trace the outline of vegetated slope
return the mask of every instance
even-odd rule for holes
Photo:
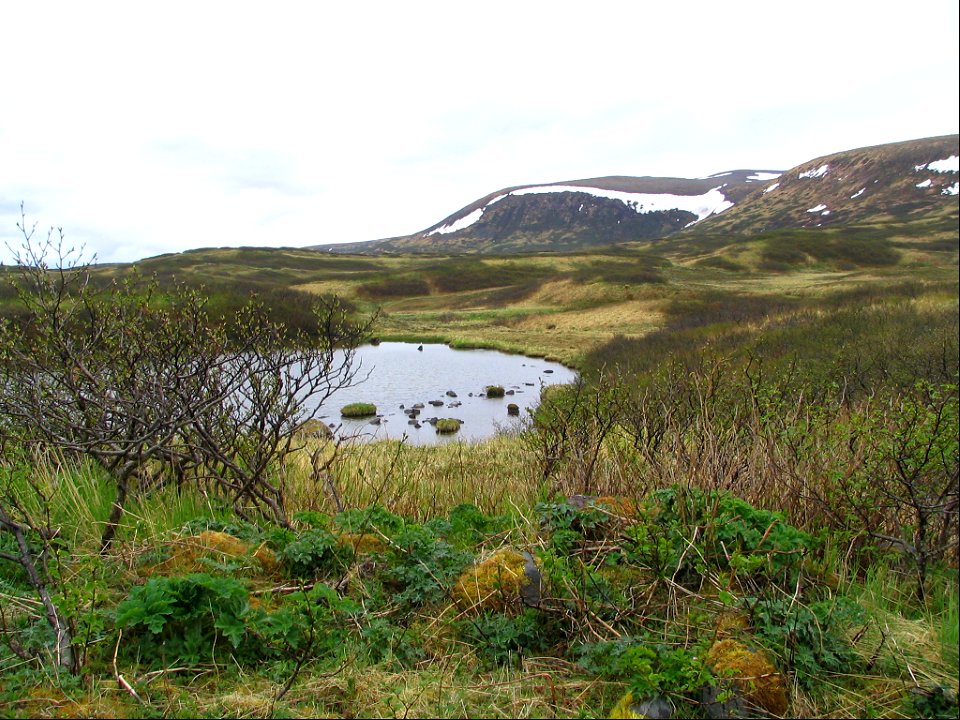
[[[950,135],[856,149],[816,158],[787,171],[760,191],[721,215],[711,217],[689,230],[689,234],[728,232],[751,235],[772,230],[822,227],[908,220],[951,207],[955,219],[958,205],[958,163],[960,136]]]
[[[501,254],[543,251],[572,251],[619,242],[654,239],[673,234],[715,213],[721,212],[755,193],[779,172],[738,170],[696,179],[614,176],[536,185],[515,186],[492,193],[470,204],[427,229],[412,235],[370,242],[319,246],[315,248],[341,253],[468,253]]]

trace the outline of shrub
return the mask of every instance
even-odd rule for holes
[[[215,577],[205,573],[196,573],[181,577],[153,577],[144,585],[133,588],[128,597],[117,608],[117,626],[132,631],[131,635],[138,639],[141,659],[160,665],[181,664],[195,664],[210,657],[217,648],[224,649],[223,638],[235,649],[239,648],[247,636],[245,621],[249,608],[247,590],[241,581],[231,578]]]
[[[505,391],[503,387],[498,385],[491,385],[486,387],[485,391],[487,398],[501,398],[505,396]]]

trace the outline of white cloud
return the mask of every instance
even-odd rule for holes
[[[510,185],[555,182],[615,174],[699,177],[738,168],[790,168],[815,157],[854,147],[958,132],[957,8],[949,6],[820,3],[650,4],[629,2],[491,2],[481,6],[443,2],[337,4],[303,3],[210,3],[38,2],[5,6],[0,62],[8,71],[0,103],[0,240],[15,241],[20,200],[40,226],[59,225],[106,260],[126,260],[203,245],[299,245],[372,239],[420,231],[483,195]],[[830,16],[830,36],[845,38],[823,53],[778,53],[777,60],[740,69],[723,61],[761,39],[780,48],[798,47],[823,34],[822,16]],[[927,48],[927,71],[916,74],[907,37],[923,36],[931,25],[944,29],[948,38]],[[835,85],[807,82],[859,63],[870,56],[873,71]]]

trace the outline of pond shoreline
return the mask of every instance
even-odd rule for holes
[[[578,375],[575,370],[556,361],[489,348],[462,348],[443,343],[417,343],[383,340],[358,347],[354,358],[361,381],[332,395],[315,416],[343,439],[359,435],[364,440],[409,438],[414,444],[432,444],[457,440],[482,440],[499,433],[522,429],[525,419],[539,404],[541,390],[548,386],[573,382]],[[350,417],[355,407],[373,407],[362,417]],[[442,420],[459,421],[454,432],[439,432],[452,426]]]

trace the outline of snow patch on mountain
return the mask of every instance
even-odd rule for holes
[[[661,211],[678,210],[690,212],[698,217],[692,224],[732,207],[734,203],[728,200],[721,190],[724,186],[720,185],[700,195],[648,194],[609,190],[585,186],[550,185],[521,188],[495,197],[482,207],[454,221],[433,230],[429,234],[446,234],[465,229],[479,220],[487,208],[509,196],[516,196],[565,192],[575,192],[588,194],[597,197],[621,201],[639,214]]]
[[[955,182],[952,186],[944,188],[941,192],[942,195],[946,195],[957,196],[960,192],[960,182]]]
[[[798,179],[808,179],[819,178],[825,176],[829,170],[829,164],[824,164],[818,168],[800,173],[798,175]]]
[[[914,167],[915,171],[919,172],[925,169],[940,173],[955,173],[960,172],[960,156],[954,155],[947,158],[922,165],[918,165]]]
[[[780,185],[780,183],[775,183],[763,189],[763,194],[766,194],[772,192],[777,189]]]
[[[849,199],[854,199],[860,196],[865,192],[866,188],[862,188],[853,195],[849,197],[851,198]]]
[[[452,233],[465,228],[475,223],[483,214],[485,208],[480,208],[447,225],[442,226],[429,233],[430,235],[437,234],[445,234]]]
[[[818,213],[823,211],[827,209],[827,206],[824,204],[819,204],[814,207],[807,210],[806,212],[811,213]]]
[[[758,171],[746,178],[747,182],[763,182],[776,179],[780,177],[781,173],[766,172]]]

